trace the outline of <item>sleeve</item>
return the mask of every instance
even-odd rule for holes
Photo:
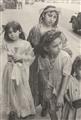
[[[62,44],[62,49],[67,52],[70,56],[72,56],[72,52],[71,47],[66,37],[62,31],[60,38],[61,36]]]
[[[26,55],[30,55],[33,56],[34,54],[33,49],[30,43],[28,41],[26,44],[26,48],[25,53]]]
[[[31,65],[33,61],[34,61],[35,57],[33,50],[33,49],[30,43],[26,41],[25,52],[25,53],[22,57],[24,58],[22,59],[30,63]]]
[[[72,64],[71,58],[67,53],[67,55],[63,57],[63,75],[70,75],[71,74]]]
[[[7,49],[7,47],[6,43],[4,39],[2,40],[1,38],[0,45],[0,50]]]
[[[37,27],[34,27],[30,30],[27,40],[28,41],[31,43],[32,47],[34,47],[34,49],[37,44],[38,40],[38,31]]]

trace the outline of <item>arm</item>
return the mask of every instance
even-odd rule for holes
[[[58,96],[57,103],[59,104],[60,103],[62,105],[64,101],[64,96],[67,86],[69,82],[69,78],[71,73],[71,67],[72,65],[70,56],[68,54],[64,56],[63,59],[62,63],[63,65],[63,71],[62,69],[63,74],[62,77],[62,81],[59,95]]]
[[[67,75],[68,76],[63,76],[62,86],[60,92],[60,93],[57,97],[57,106],[61,107],[64,103],[64,96],[67,85],[68,84],[69,76]]]
[[[22,51],[14,55],[14,59],[17,63],[17,61],[21,61],[24,62],[22,61],[29,62],[31,65],[33,61],[34,61],[35,57],[33,50],[33,48],[32,48],[30,43],[26,41],[25,42],[24,50],[22,49],[20,50]]]
[[[25,51],[25,54],[21,55],[22,60],[23,60],[30,63],[31,65],[33,61],[34,61],[35,57],[33,50],[33,48],[32,48],[30,43],[28,41],[27,43]]]
[[[33,50],[32,49],[31,54],[29,51],[28,55],[24,55],[22,56],[22,60],[23,60],[30,63],[31,65],[33,61],[34,61],[35,57]]]
[[[64,96],[66,90],[69,80],[70,75],[66,75],[66,76],[63,75],[62,81],[62,85],[60,93],[60,96]]]

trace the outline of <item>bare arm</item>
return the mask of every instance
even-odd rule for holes
[[[69,79],[70,76],[68,75],[64,76],[63,76],[62,80],[63,78],[62,82],[62,86],[60,91],[60,95],[63,96],[64,96],[67,85],[68,85]]]

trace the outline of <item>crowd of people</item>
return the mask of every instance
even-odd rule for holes
[[[77,116],[77,111],[81,106],[81,55],[77,56],[73,62],[72,64],[72,51],[68,43],[68,39],[67,38],[64,34],[59,28],[58,26],[59,16],[59,12],[55,6],[46,6],[40,15],[39,19],[39,23],[32,28],[29,32],[27,39],[26,40],[25,35],[21,26],[18,22],[14,21],[8,22],[4,27],[4,38],[1,50],[4,51],[0,53],[1,54],[5,53],[6,55],[5,60],[6,58],[6,63],[3,70],[2,81],[2,89],[3,95],[4,111],[7,116],[8,116],[8,120],[22,119],[27,118],[32,115],[35,116],[36,112],[36,107],[41,104],[42,110],[40,115],[43,117],[47,115],[49,112],[50,119],[53,120],[76,120]],[[61,110],[61,114],[60,119],[57,113]],[[77,101],[77,105],[75,105],[77,100],[79,103]]]

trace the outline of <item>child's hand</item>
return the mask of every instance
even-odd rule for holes
[[[62,107],[64,104],[64,97],[60,95],[59,97],[58,95],[57,101],[57,105],[58,107]]]
[[[8,61],[13,61],[13,55],[9,55],[8,53]]]
[[[22,56],[18,55],[14,55],[13,58],[15,62],[20,61],[22,61]]]

